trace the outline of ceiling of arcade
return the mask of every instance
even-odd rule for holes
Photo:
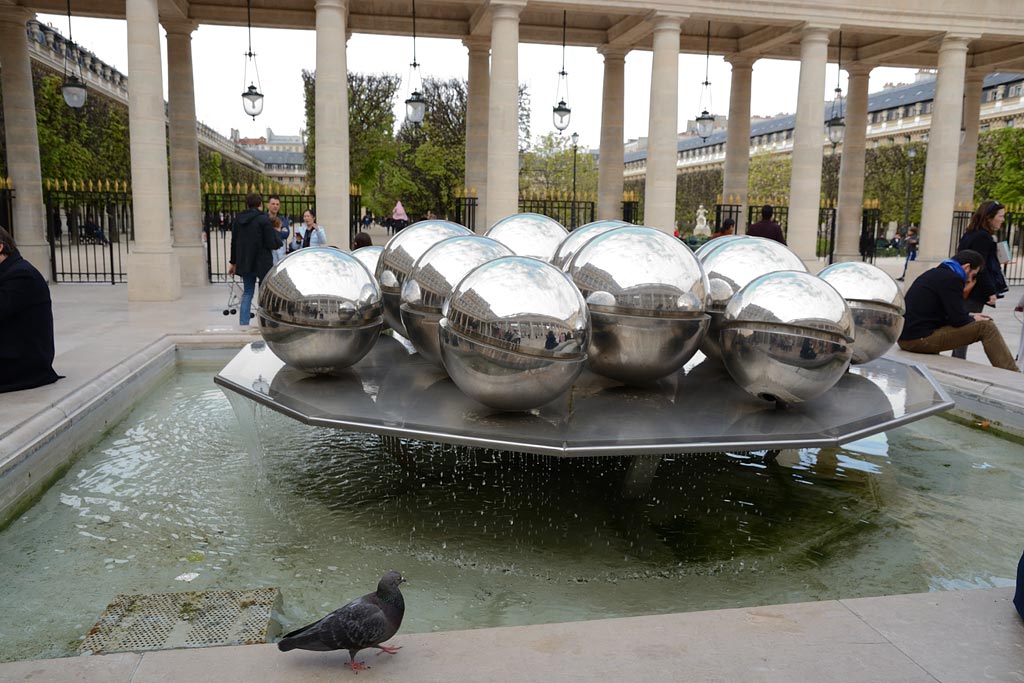
[[[837,60],[838,30],[842,29],[843,63],[934,68],[941,37],[948,32],[971,38],[968,66],[987,72],[1024,70],[1024,0],[829,0],[593,0],[589,2],[509,0],[525,6],[520,15],[521,42],[557,44],[561,42],[562,10],[567,10],[567,43],[574,45],[650,49],[654,13],[673,14],[682,18],[681,51],[704,53],[707,22],[711,21],[711,53],[790,59],[799,58],[800,30],[809,25],[831,28],[830,60]],[[418,35],[458,39],[476,36],[486,38],[490,31],[490,0],[416,0]],[[348,0],[350,31],[358,33],[411,35],[411,0]],[[204,24],[245,25],[246,0],[159,0],[161,20],[183,19]],[[253,26],[308,29],[315,28],[315,0],[251,0]],[[125,0],[72,0],[75,15],[124,18]],[[0,7],[19,6],[38,12],[65,13],[65,0],[0,0]]]

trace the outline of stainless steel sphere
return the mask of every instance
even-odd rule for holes
[[[566,238],[562,241],[551,260],[552,265],[564,269],[575,253],[592,238],[616,228],[630,226],[628,222],[620,220],[599,220],[581,226],[570,232]]]
[[[527,256],[550,262],[556,251],[569,234],[560,223],[552,218],[534,213],[520,213],[505,218],[492,225],[485,235],[505,245],[516,255]]]
[[[731,298],[747,284],[756,278],[767,273],[786,270],[806,272],[806,267],[800,259],[784,245],[766,238],[743,236],[727,236],[712,240],[700,259],[709,281],[711,298],[708,309],[710,320],[708,331],[699,348],[709,359],[721,359],[720,336],[723,313]]]
[[[747,239],[746,235],[726,235],[706,241],[694,250],[694,254],[703,261],[704,255],[713,250],[718,248],[731,241],[738,239]]]
[[[552,401],[569,388],[583,370],[590,327],[587,307],[579,291],[562,271],[537,259],[519,256],[505,256],[475,268],[457,285],[443,306],[444,317],[440,322],[440,347],[444,366],[455,384],[470,397],[495,409],[509,411],[529,410]]]
[[[439,322],[442,316],[442,306],[445,299],[466,274],[478,266],[500,257],[513,255],[511,250],[497,241],[479,235],[463,235],[443,240],[432,246],[418,258],[402,286],[400,313],[409,340],[423,357],[438,365],[442,365],[439,344]]]
[[[377,265],[383,252],[384,248],[380,246],[370,246],[357,249],[351,252],[352,256],[361,262],[366,267],[370,274],[376,278],[376,271]]]
[[[709,319],[705,312],[708,302],[708,281],[697,258],[685,244],[664,232],[643,225],[618,228],[595,237],[578,250],[565,270],[581,292],[589,308],[592,330],[587,350],[589,367],[596,373],[628,383],[646,383],[677,371],[693,356],[708,327]]]
[[[903,329],[905,308],[903,294],[896,282],[884,271],[874,265],[863,262],[846,262],[830,265],[817,275],[834,287],[847,302],[851,309],[855,328],[852,362],[856,364],[866,363],[882,356],[896,343]]]
[[[400,308],[401,288],[416,260],[428,249],[441,240],[460,235],[470,235],[474,233],[458,224],[442,220],[430,220],[415,223],[399,231],[386,244],[379,260],[375,274],[381,289],[384,305],[384,319],[397,332],[404,336],[408,336],[401,321]]]
[[[307,248],[289,255],[272,268],[264,279],[260,291],[259,319],[260,331],[269,348],[288,365],[310,373],[329,373],[353,365],[366,355],[374,344],[383,324],[381,292],[377,282],[361,263],[349,253],[331,248]]]
[[[798,403],[815,398],[835,385],[847,370],[852,356],[853,320],[849,306],[834,288],[823,280],[805,272],[783,271],[762,275],[748,284],[730,300],[723,317],[721,343],[725,367],[736,383],[750,394],[768,400],[785,403]]]

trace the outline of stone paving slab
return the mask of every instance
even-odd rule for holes
[[[829,681],[856,683],[897,682],[946,683],[1024,680],[1024,626],[1011,605],[1012,589],[1001,588],[783,605],[543,625],[398,635],[388,644],[403,648],[394,656],[364,650],[356,659],[372,667],[359,674],[348,669],[348,653],[279,652],[274,645],[225,647],[0,664],[0,682],[76,680],[116,683],[241,683],[258,682],[323,683],[349,680],[422,683],[462,681],[557,682],[566,681],[668,681],[796,683]]]

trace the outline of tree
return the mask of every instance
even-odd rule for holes
[[[542,195],[563,194],[571,198],[573,169],[573,149],[570,137],[555,132],[551,132],[537,139],[532,148],[522,153],[522,165],[520,171],[520,194],[538,193]],[[586,197],[596,195],[598,178],[595,157],[585,149],[576,149],[576,181],[577,197],[581,202]]]
[[[979,203],[991,199],[996,199],[1004,204],[1024,202],[1024,130],[1008,127],[987,132],[984,153],[998,159],[998,173],[987,175],[984,184],[975,182],[975,201]],[[987,161],[983,158],[983,150],[979,147],[978,158],[979,166]]]
[[[867,150],[865,160],[865,178],[864,195],[865,199],[879,201],[880,217],[883,222],[896,221],[902,223],[907,209],[907,193],[908,169],[910,169],[911,197],[909,215],[910,222],[919,224],[924,182],[924,172],[927,154],[927,144],[914,143],[910,145],[887,145]],[[914,159],[909,158],[907,151],[910,146],[915,147],[916,155]]]
[[[696,212],[701,204],[707,210],[712,221],[714,214],[714,207],[722,191],[723,185],[723,169],[708,169],[677,174],[677,190],[675,219],[681,233],[689,232],[695,222]],[[671,227],[669,226],[654,226],[658,227]]]
[[[789,155],[773,154],[762,152],[754,155],[750,159],[748,182],[748,195],[751,202],[768,201],[774,203],[788,203],[792,162]]]

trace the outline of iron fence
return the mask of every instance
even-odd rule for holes
[[[773,215],[772,219],[780,225],[784,236],[788,236],[788,206],[783,206],[773,205]],[[747,211],[748,214],[747,227],[761,220],[761,216],[762,204],[753,205],[753,201]]]
[[[832,264],[834,260],[835,243],[837,210],[833,207],[821,207],[819,210],[819,216],[817,237],[816,244],[816,256],[820,259],[825,259],[828,264]]]
[[[862,212],[862,224],[859,243],[859,250],[862,260],[873,264],[875,260],[877,251],[877,242],[882,225],[881,218],[881,210],[877,208],[865,208]]]
[[[126,282],[126,261],[134,235],[131,193],[125,184],[115,184],[115,190],[97,189],[90,183],[92,189],[80,188],[74,183],[71,188],[49,187],[43,193],[50,250],[52,282],[70,283],[107,282],[114,284]]]
[[[725,219],[733,219],[735,227],[734,232],[738,229],[742,211],[742,205],[738,204],[722,204],[720,203],[715,205],[715,228],[714,232],[719,232]]]
[[[639,225],[643,223],[643,218],[639,201],[634,199],[632,200],[624,200],[622,203],[622,220],[630,223]]]
[[[548,216],[558,221],[570,231],[581,225],[595,221],[595,201],[543,198],[528,198],[520,196],[518,205],[520,212],[527,212],[536,213]]]
[[[478,203],[478,198],[471,196],[458,196],[455,201],[453,216],[455,222],[469,229],[476,233],[476,215]]]

